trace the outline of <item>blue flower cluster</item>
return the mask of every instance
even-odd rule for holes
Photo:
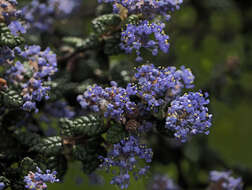
[[[151,108],[158,107],[163,105],[167,105],[175,97],[180,94],[183,88],[193,88],[194,76],[191,71],[191,70],[186,68],[182,66],[181,68],[177,70],[176,67],[157,68],[153,65],[143,65],[142,67],[138,68],[136,74],[135,73],[136,84],[138,87],[138,94],[144,101],[148,105],[146,109],[150,112]]]
[[[130,24],[126,24],[121,34],[121,48],[127,53],[132,53],[133,48],[136,52],[137,56],[136,61],[142,61],[143,59],[140,55],[140,49],[145,48],[152,51],[152,56],[157,56],[159,48],[163,53],[168,53],[169,47],[169,36],[164,33],[165,23],[162,22],[158,16],[160,15],[165,18],[167,22],[170,18],[169,12],[173,11],[179,8],[183,1],[184,0],[98,0],[99,3],[113,3],[114,13],[119,13],[122,8],[126,9],[127,14],[137,14],[142,16],[138,23]],[[156,22],[153,22],[154,19],[160,21]],[[151,37],[154,36],[154,39]]]
[[[19,61],[15,62],[15,64],[6,72],[10,81],[12,81],[14,84],[21,85],[23,98],[25,102],[22,108],[27,111],[35,110],[38,111],[36,107],[36,101],[40,101],[45,98],[45,99],[49,99],[48,92],[51,88],[45,83],[51,80],[51,76],[57,71],[57,64],[56,55],[50,51],[50,47],[43,51],[42,52],[40,46],[32,45],[34,46],[26,46],[23,51],[20,47],[15,47],[15,53],[19,56],[24,60],[23,64]]]
[[[121,33],[121,39],[122,43],[120,45],[121,49],[125,50],[126,53],[132,53],[133,50],[135,50],[137,56],[136,61],[142,61],[141,52],[140,53],[141,48],[145,48],[151,51],[152,55],[156,56],[158,53],[158,49],[162,50],[164,53],[168,53],[169,45],[169,41],[168,43],[169,36],[164,33],[165,24],[163,23],[151,23],[147,20],[144,20],[137,25],[129,24],[127,25],[125,30]],[[154,37],[154,39],[151,39],[152,34]]]
[[[80,4],[80,0],[46,0],[46,1],[42,3],[38,0],[32,0],[28,5],[23,8],[24,16],[25,19],[28,23],[28,28],[31,29],[36,29],[36,31],[46,31],[50,30],[52,25],[55,20],[55,18],[57,19],[61,19],[67,16],[72,13],[73,10]]]
[[[243,189],[243,185],[242,180],[239,176],[239,178],[235,178],[231,176],[232,172],[229,171],[227,172],[211,171],[210,174],[210,180],[212,183],[209,189],[212,190],[218,189],[229,190],[241,190]]]
[[[0,182],[0,190],[3,190],[5,186],[6,185],[2,182]]]
[[[116,85],[110,88],[106,88],[105,90],[101,87],[96,85],[93,87],[88,89],[84,94],[79,96],[78,99],[80,103],[83,108],[87,108],[89,106],[93,111],[97,112],[101,111],[99,107],[107,108],[105,116],[114,115],[107,112],[115,111],[115,106],[110,105],[113,100],[117,106],[129,108],[129,104],[132,108],[127,110],[130,112],[134,110],[136,106],[133,102],[130,101],[130,96],[135,95],[139,96],[147,106],[146,105],[146,110],[149,111],[154,107],[166,105],[173,99],[180,94],[183,88],[193,88],[194,77],[190,70],[184,67],[177,70],[176,67],[157,68],[153,65],[144,65],[136,69],[136,72],[134,76],[135,80],[135,84],[129,83],[126,89],[118,87]],[[120,109],[120,113],[119,115],[123,113],[122,109]]]
[[[166,121],[166,128],[171,129],[169,130],[175,131],[175,137],[181,140],[181,142],[186,142],[188,137],[192,135],[200,134],[205,133],[207,136],[209,133],[209,129],[211,125],[211,121],[212,115],[208,113],[208,108],[205,106],[210,103],[207,98],[207,94],[204,95],[200,92],[189,92],[191,93],[186,93],[182,96],[178,97],[170,103],[171,105],[168,110]]]
[[[146,16],[150,18],[154,18],[153,17],[158,14],[168,17],[170,17],[169,16],[168,12],[173,11],[176,9],[179,9],[180,5],[182,4],[183,0],[98,0],[99,3],[103,3],[101,2],[108,3],[113,3],[114,12],[117,14],[121,6],[127,9],[130,14],[144,14],[144,16]]]
[[[25,33],[26,31],[25,27],[24,27],[18,19],[22,16],[22,12],[21,11],[16,9],[17,3],[17,1],[15,0],[0,0],[0,22],[2,22],[6,24],[13,35],[17,36],[18,35],[21,33]],[[15,58],[14,53],[10,47],[4,46],[0,46],[0,65],[8,66],[9,63]]]
[[[30,172],[27,176],[24,177],[24,182],[26,183],[25,187],[30,190],[40,190],[47,189],[47,187],[46,183],[48,182],[52,183],[59,182],[59,178],[58,180],[56,177],[57,172],[55,171],[51,172],[50,170],[47,170],[46,173],[43,173],[40,168],[37,167],[37,172],[33,173],[34,172]]]
[[[17,86],[21,86],[22,90],[22,94],[25,102],[22,108],[27,111],[35,110],[38,111],[36,107],[36,101],[41,101],[43,98],[48,99],[48,92],[51,88],[45,83],[51,80],[51,76],[57,71],[57,64],[56,55],[52,53],[48,47],[45,51],[41,51],[40,46],[33,45],[31,46],[25,46],[23,51],[20,47],[15,47],[14,50],[6,46],[0,47],[0,65],[4,66],[6,70],[5,78],[7,79],[8,83],[12,83]],[[0,0],[0,21],[5,22],[8,26],[13,35],[18,35],[26,32],[26,30],[19,20],[22,16],[22,11],[16,9],[17,4],[17,0]]]
[[[165,175],[157,174],[156,173],[148,186],[147,190],[178,190],[180,189],[178,185],[174,183],[174,181],[172,179]]]
[[[130,85],[129,85],[127,89],[122,88],[117,86],[117,83],[113,82],[111,82],[112,87],[109,87],[104,89],[98,85],[94,85],[94,86],[89,88],[83,95],[78,95],[77,99],[82,107],[82,108],[86,109],[87,108],[91,109],[94,112],[100,112],[100,111],[104,113],[104,117],[109,117],[114,119],[118,121],[123,121],[125,117],[126,114],[130,114],[133,115],[135,110],[136,110],[136,105],[134,102],[130,101],[130,96],[133,92],[134,93]]]
[[[157,68],[153,65],[144,65],[136,69],[137,71],[134,76],[134,83],[129,83],[126,89],[117,86],[116,82],[112,82],[112,87],[103,89],[102,87],[96,85],[90,88],[77,98],[83,109],[89,108],[94,112],[102,112],[106,118],[111,118],[123,124],[130,123],[134,125],[132,121],[128,122],[124,120],[135,118],[136,120],[145,113],[153,114],[158,112],[160,109],[167,113],[166,118],[166,128],[174,132],[175,137],[184,143],[191,135],[202,134],[200,133],[208,134],[211,123],[211,119],[212,115],[208,113],[208,108],[206,107],[209,102],[207,98],[207,94],[204,95],[200,92],[185,94],[181,96],[183,89],[188,89],[193,88],[194,77],[191,71],[182,66],[179,70],[174,67]],[[138,102],[134,102],[131,98],[133,96],[137,96],[139,100]],[[144,122],[142,119],[138,125],[139,129]]]
[[[140,176],[145,175],[149,168],[149,166],[147,166],[140,168],[137,165],[139,161],[139,159],[143,160],[147,163],[150,163],[152,160],[153,153],[151,149],[146,147],[146,145],[143,145],[139,143],[139,139],[133,136],[132,136],[120,141],[120,143],[116,144],[113,145],[113,149],[109,152],[106,158],[100,156],[100,158],[103,162],[100,166],[100,167],[105,169],[108,171],[113,167],[118,167],[119,169],[118,175],[113,177],[110,183],[116,185],[122,189],[124,189],[128,188],[130,181],[130,172],[133,172],[133,177],[137,180]],[[113,174],[115,174],[115,171],[112,171]]]
[[[16,36],[17,35],[20,33],[22,33],[22,34],[26,32],[26,30],[19,20],[18,19],[22,16],[22,11],[16,9],[17,3],[17,1],[15,0],[0,0],[0,21],[5,22],[8,26],[12,34]]]

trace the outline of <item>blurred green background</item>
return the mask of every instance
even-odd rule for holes
[[[248,167],[252,169],[252,112],[251,110],[252,104],[252,11],[251,0],[209,0],[205,1],[199,0],[185,0],[185,2],[179,11],[173,14],[171,21],[166,27],[171,39],[171,46],[169,55],[160,55],[152,60],[159,65],[184,65],[191,68],[196,77],[196,88],[209,91],[211,99],[210,109],[213,114],[213,124],[210,135],[206,137],[209,142],[211,147],[220,154],[223,159],[230,165],[238,165]],[[90,22],[95,16],[96,0],[83,0],[81,11],[72,18],[71,22],[66,22],[58,27],[63,27],[66,33],[78,36],[87,36],[91,30]],[[108,180],[109,176],[105,174],[105,186],[97,186],[89,185],[88,178],[83,174],[79,163],[71,163],[69,170],[63,184],[57,184],[48,186],[50,190],[77,189],[99,190],[104,189],[112,190],[116,188],[109,184]],[[161,171],[176,179],[176,171],[172,164],[167,166],[157,165],[153,167],[153,171]],[[150,176],[146,176],[145,179],[131,184],[130,190],[136,189],[141,190],[145,189],[146,182]],[[121,59],[128,59],[128,56],[111,57],[112,62]],[[203,173],[199,176],[207,181],[207,173]],[[127,65],[124,67],[133,67],[133,65]],[[135,58],[131,58],[132,62]]]

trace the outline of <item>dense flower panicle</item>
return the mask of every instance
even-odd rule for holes
[[[174,136],[182,142],[186,142],[188,138],[192,135],[201,134],[209,134],[209,129],[211,125],[211,121],[212,115],[208,113],[208,108],[206,107],[209,102],[207,98],[207,92],[204,96],[201,92],[189,92],[191,93],[186,93],[182,96],[178,97],[170,103],[171,105],[168,110],[166,121],[166,128],[171,130],[175,132]]]
[[[113,3],[114,11],[116,14],[119,10],[119,6],[122,6],[127,9],[130,14],[138,14],[140,13],[150,18],[151,18],[155,15],[162,15],[166,17],[169,17],[168,14],[169,11],[174,11],[175,9],[179,9],[180,5],[182,4],[183,0],[98,0],[99,3],[103,3],[101,2],[108,3]]]
[[[136,105],[134,102],[130,101],[130,94],[133,93],[131,88],[130,87],[125,89],[117,86],[116,82],[111,82],[112,87],[108,87],[104,89],[97,85],[93,85],[95,86],[91,87],[86,91],[85,91],[83,95],[78,96],[77,100],[78,100],[83,109],[89,108],[94,112],[98,112],[100,111],[104,113],[104,117],[111,118],[112,118],[118,121],[122,121],[125,117],[126,114],[134,114],[135,108],[136,110]]]
[[[17,3],[17,1],[13,0],[0,0],[0,21],[1,21],[5,22],[8,26],[12,34],[16,36],[20,33],[24,34],[25,32],[26,34],[26,30],[25,28],[18,19],[21,18],[22,14],[22,11],[16,9]]]
[[[3,190],[5,186],[6,185],[2,182],[0,182],[0,190]]]
[[[155,57],[158,53],[159,49],[164,53],[168,53],[169,46],[169,36],[164,33],[165,24],[160,21],[156,23],[152,21],[159,16],[163,16],[167,22],[170,18],[169,12],[179,8],[180,4],[182,4],[183,0],[98,0],[99,3],[113,3],[114,13],[120,13],[121,10],[126,9],[124,12],[128,14],[137,14],[141,15],[142,19],[138,24],[127,24],[125,28],[121,34],[121,39],[122,43],[120,44],[121,48],[127,53],[131,53],[135,51],[137,55],[136,61],[142,61],[143,59],[140,55],[140,50],[143,48],[150,50]],[[154,39],[151,37],[154,36]]]
[[[181,94],[184,88],[185,89],[193,88],[194,77],[190,70],[182,66],[179,70],[174,67],[157,68],[153,65],[144,65],[136,69],[137,71],[134,76],[134,83],[129,83],[126,89],[118,87],[116,83],[112,81],[112,87],[103,89],[102,87],[96,85],[90,88],[77,98],[82,107],[91,109],[91,111],[103,113],[105,117],[112,118],[124,124],[128,131],[135,130],[137,129],[139,133],[149,130],[153,125],[150,121],[138,120],[139,117],[151,114],[160,110],[160,108],[167,112],[165,127],[174,132],[175,137],[182,142],[186,142],[189,136],[200,134],[208,134],[211,126],[211,121],[212,115],[208,113],[208,109],[207,106],[209,103],[207,92],[204,96],[201,92],[195,92],[185,93],[182,97]]]
[[[127,53],[132,53],[132,51],[136,51],[137,56],[136,60],[138,61],[142,61],[141,52],[141,48],[145,48],[151,51],[152,55],[156,56],[158,54],[159,48],[162,52],[167,53],[169,48],[169,36],[164,33],[165,24],[163,23],[150,23],[149,21],[145,20],[136,25],[130,24],[127,25],[125,30],[121,32],[121,39],[122,43],[120,45],[123,50]],[[152,34],[154,37],[154,39],[151,39]]]
[[[177,70],[176,67],[157,68],[153,65],[143,65],[142,67],[138,68],[135,77],[138,88],[138,95],[145,101],[148,106],[147,109],[149,110],[152,108],[168,104],[172,100],[178,95],[180,94],[183,88],[193,88],[194,77],[190,69],[186,69],[185,67],[181,67],[181,68]]]
[[[142,67],[138,68],[136,74],[134,75],[135,79],[135,84],[129,83],[126,89],[119,87],[112,81],[112,87],[103,89],[103,88],[97,85],[90,88],[82,95],[78,96],[78,100],[82,108],[88,108],[95,112],[103,112],[105,117],[109,117],[115,119],[119,121],[123,120],[127,115],[134,115],[137,110],[147,111],[148,112],[159,106],[166,105],[178,95],[180,94],[183,88],[192,88],[193,86],[194,77],[189,69],[182,67],[178,70],[174,67],[161,68],[157,68],[153,65],[143,65]],[[130,99],[131,95],[136,95],[142,100],[142,104],[137,104]],[[141,108],[143,104],[146,105]]]
[[[56,177],[57,172],[55,171],[51,172],[50,170],[47,170],[46,173],[43,173],[37,166],[37,172],[33,173],[34,172],[30,172],[27,176],[24,177],[24,182],[26,183],[25,187],[28,189],[33,190],[42,190],[47,189],[47,185],[46,184],[47,182],[52,183],[59,182],[59,178],[58,180]]]
[[[22,86],[22,92],[23,98],[25,102],[22,109],[29,111],[36,109],[36,101],[40,101],[43,99],[49,99],[48,94],[50,87],[46,85],[46,82],[50,81],[52,76],[57,70],[57,64],[56,55],[51,52],[50,47],[43,51],[42,52],[40,46],[26,46],[23,51],[18,47],[15,48],[16,54],[24,59],[24,64],[21,64],[18,60],[7,72],[8,78],[14,83]]]
[[[178,185],[174,183],[174,181],[170,178],[168,176],[164,175],[156,174],[158,175],[154,175],[153,179],[151,181],[148,185],[148,190],[178,190],[180,189]]]
[[[231,176],[232,172],[229,171],[227,172],[211,171],[210,174],[210,180],[212,183],[209,188],[209,190],[213,190],[217,188],[221,190],[241,190],[243,189],[243,185],[242,180],[239,176],[239,178],[235,178]]]
[[[73,10],[80,4],[80,0],[47,0],[46,2],[42,3],[38,0],[33,0],[28,5],[23,8],[24,16],[24,17],[28,23],[30,29],[32,28],[41,31],[46,31],[50,30],[51,26],[55,20],[56,19],[60,19],[65,17],[72,13]]]
[[[139,168],[138,164],[138,160],[141,159],[145,161],[146,163],[150,163],[152,160],[153,153],[151,149],[146,147],[146,145],[143,145],[139,144],[139,140],[135,137],[131,136],[121,141],[117,144],[113,144],[113,149],[109,152],[106,158],[100,156],[100,158],[103,162],[100,166],[108,171],[113,167],[118,167],[119,169],[118,175],[113,177],[111,181],[111,184],[115,184],[116,185],[122,189],[127,189],[130,182],[130,175],[132,171],[135,179],[138,179],[140,176],[145,175],[149,168],[149,166],[146,166],[142,168]],[[112,171],[113,174],[115,174],[115,171]]]

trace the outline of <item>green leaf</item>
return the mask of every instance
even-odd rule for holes
[[[123,139],[128,136],[128,132],[121,126],[117,125],[113,125],[108,129],[106,137],[106,141],[111,144],[114,144],[119,142]]]
[[[13,90],[5,90],[7,91],[2,91],[0,92],[2,96],[3,104],[8,107],[21,107],[23,104],[23,100],[22,96],[15,91]]]
[[[34,150],[46,155],[55,155],[60,154],[63,150],[62,141],[61,137],[57,136],[52,136],[54,137],[49,137],[41,139],[40,143],[36,145],[31,149]]]
[[[75,135],[82,134],[84,134],[88,136],[93,136],[98,135],[104,132],[104,127],[101,123],[100,118],[99,120],[98,116],[90,115],[86,116],[83,116],[74,120],[74,128],[73,130]]]
[[[60,129],[60,134],[63,136],[69,137],[70,135],[70,137],[74,136],[73,130],[74,126],[74,122],[72,120],[65,118],[61,118],[60,121],[60,125],[61,131]]]
[[[100,119],[96,116],[92,115],[87,115],[89,116],[83,116],[73,120],[65,119],[67,118],[62,118],[60,121],[61,135],[64,136],[68,137],[79,136],[95,136],[99,135],[104,132],[105,132],[105,128],[104,127],[101,123]]]
[[[29,147],[33,147],[38,145],[41,141],[41,139],[39,135],[35,133],[33,133],[26,131],[17,130],[16,132],[15,130],[15,137],[21,145],[24,145]]]
[[[87,143],[81,145],[77,145],[73,147],[73,155],[74,159],[81,161],[83,166],[83,171],[88,174],[92,173],[99,165],[100,164],[100,160],[97,158],[101,155],[106,155],[106,151],[104,147],[101,145],[103,141],[104,140],[100,137],[98,138],[93,138],[88,140]]]
[[[36,171],[36,167],[38,166],[37,163],[34,162],[31,158],[27,157],[26,157],[21,161],[20,166],[21,167],[19,167],[22,173],[22,177],[23,176],[27,175],[30,171]]]
[[[4,176],[0,176],[0,182],[2,182],[6,185],[4,186],[9,186],[10,185],[10,181],[5,177]]]
[[[107,14],[96,18],[92,21],[92,25],[95,32],[99,34],[104,34],[111,33],[111,32],[120,30],[120,26],[121,20],[120,16],[117,14]]]
[[[65,174],[66,174],[68,166],[67,164],[67,160],[64,155],[60,154],[56,156],[54,156],[46,157],[44,161],[41,163],[45,164],[45,169],[49,169],[53,171],[57,171],[57,178],[62,179]]]
[[[93,49],[99,47],[99,43],[98,36],[95,34],[90,34],[89,37],[85,38],[85,39],[74,37],[67,37],[63,38],[63,42],[64,42],[69,45],[79,50]]]

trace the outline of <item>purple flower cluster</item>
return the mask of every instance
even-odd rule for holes
[[[2,182],[0,182],[0,190],[3,190],[5,186],[6,185]]]
[[[212,115],[208,113],[208,108],[206,107],[209,103],[207,92],[204,96],[201,92],[189,92],[191,93],[186,93],[182,96],[178,97],[170,103],[171,105],[168,110],[166,121],[166,128],[167,128],[175,132],[174,136],[182,142],[186,142],[189,136],[199,134],[209,134],[209,129],[211,125],[211,121]]]
[[[143,14],[143,15],[148,17],[153,18],[153,16],[158,15],[156,14],[162,15],[166,17],[169,17],[168,14],[169,11],[174,11],[175,9],[179,9],[180,5],[182,4],[183,0],[98,0],[99,3],[103,3],[101,2],[108,3],[113,3],[114,11],[115,12],[117,13],[119,11],[120,7],[121,6],[127,9],[130,14]]]
[[[120,43],[121,49],[125,50],[126,53],[132,53],[133,50],[135,50],[137,55],[136,61],[141,61],[144,59],[139,55],[141,54],[140,50],[142,49],[140,48],[145,48],[151,51],[153,56],[156,56],[158,53],[158,49],[162,50],[162,52],[167,53],[169,48],[169,36],[164,33],[165,24],[163,23],[151,23],[147,20],[144,20],[137,25],[129,24],[127,25],[125,30],[121,32],[121,39],[122,43],[121,44]],[[151,36],[154,36],[154,39],[151,39]]]
[[[59,178],[58,180],[56,177],[57,172],[55,171],[51,172],[50,170],[47,170],[46,173],[43,173],[40,168],[37,167],[37,172],[33,173],[34,172],[30,172],[27,176],[24,177],[24,182],[26,183],[25,187],[30,190],[42,190],[47,189],[47,187],[46,183],[48,182],[52,183],[59,182]]]
[[[22,34],[26,33],[26,29],[25,28],[20,22],[16,20],[17,21],[12,21],[8,26],[8,27],[13,35],[17,36],[19,33],[23,33]]]
[[[104,116],[112,118],[121,121],[129,115],[134,115],[137,110],[142,110],[141,106],[144,105],[146,111],[150,111],[157,107],[166,105],[173,99],[181,92],[183,88],[192,88],[193,86],[194,77],[189,69],[182,67],[178,70],[174,67],[161,68],[157,68],[153,65],[144,65],[138,69],[135,75],[135,84],[129,83],[126,89],[124,88],[118,87],[116,83],[112,81],[112,87],[107,88],[103,89],[102,87],[95,85],[87,90],[83,95],[78,96],[78,100],[83,109],[89,108],[94,112],[104,112]],[[142,100],[142,104],[139,105],[129,99],[131,95],[136,95]]]
[[[24,16],[25,18],[28,23],[28,27],[31,28],[41,31],[48,31],[55,20],[56,19],[60,19],[72,13],[73,10],[80,4],[80,0],[47,0],[43,3],[42,3],[38,0],[33,0],[28,5],[23,8]]]
[[[86,109],[87,108],[91,109],[94,112],[102,112],[104,113],[104,117],[107,117],[112,118],[118,121],[120,121],[124,120],[125,116],[125,115],[129,114],[133,115],[136,108],[136,104],[134,102],[130,101],[130,97],[131,93],[134,93],[132,89],[129,84],[127,89],[122,88],[117,86],[117,83],[113,82],[111,82],[112,87],[108,87],[104,89],[97,85],[93,85],[95,86],[91,87],[86,91],[85,91],[83,95],[79,95],[77,99],[82,107],[82,108]]]
[[[211,123],[211,119],[212,115],[208,113],[207,105],[209,104],[209,100],[207,98],[207,92],[204,96],[201,92],[192,92],[181,95],[184,89],[193,88],[194,77],[190,70],[182,66],[179,70],[174,67],[157,68],[153,65],[144,65],[136,69],[137,71],[134,76],[134,83],[129,83],[126,89],[117,86],[116,82],[112,82],[112,87],[103,89],[102,87],[96,85],[90,88],[77,98],[83,108],[87,109],[88,108],[95,112],[100,112],[104,114],[104,117],[111,118],[116,120],[130,128],[135,125],[137,129],[141,129],[140,125],[144,124],[145,121],[136,121],[141,115],[156,112],[158,112],[161,108],[165,113],[167,110],[166,123],[166,128],[174,132],[175,137],[184,143],[191,135],[202,134],[208,134]],[[138,97],[139,102],[134,102],[131,98],[133,96]],[[149,121],[147,126],[152,126]]]
[[[135,137],[131,136],[121,141],[117,144],[113,144],[113,149],[109,152],[106,158],[100,156],[100,158],[103,162],[100,166],[108,171],[113,167],[118,167],[119,169],[118,175],[113,177],[110,183],[116,185],[122,189],[124,189],[128,188],[130,181],[130,172],[133,172],[134,179],[138,179],[140,176],[145,175],[149,168],[149,166],[146,166],[140,169],[137,165],[139,161],[138,162],[139,159],[143,160],[147,163],[150,163],[152,160],[153,153],[151,149],[146,147],[146,145],[139,144],[139,140]],[[113,175],[117,171],[112,171]]]
[[[183,88],[193,88],[194,77],[190,69],[188,69],[182,66],[181,68],[177,70],[176,67],[157,68],[153,65],[143,65],[142,67],[138,68],[135,77],[138,88],[138,94],[144,101],[147,106],[148,112],[152,108],[161,106],[162,105],[166,105],[179,94],[180,94]]]
[[[160,15],[168,21],[170,18],[169,12],[173,11],[179,8],[180,4],[182,4],[183,0],[98,0],[99,3],[113,3],[114,13],[120,13],[121,8],[124,8],[128,14],[137,14],[141,15],[141,20],[136,24],[127,24],[125,28],[121,34],[121,49],[125,50],[126,53],[132,53],[133,48],[136,52],[137,56],[136,61],[142,61],[143,59],[140,55],[140,49],[144,48],[148,49],[152,51],[152,55],[155,56],[158,54],[158,49],[162,50],[164,53],[168,53],[169,45],[169,36],[165,34],[164,29],[166,24],[160,21],[156,22],[153,22],[154,19],[159,20],[161,19],[156,17]],[[154,36],[154,39],[151,37]]]
[[[241,190],[243,189],[243,185],[242,180],[239,176],[239,178],[235,178],[231,176],[232,172],[229,171],[227,172],[211,171],[210,174],[210,180],[212,183],[209,189],[212,190],[218,189],[223,190]]]
[[[17,1],[15,0],[0,0],[0,21],[1,21],[5,22],[8,26],[12,34],[16,36],[20,33],[24,34],[25,32],[26,34],[26,30],[19,20],[18,19],[22,16],[22,12],[21,11],[16,9],[17,3]]]
[[[147,188],[149,190],[178,190],[180,189],[177,184],[175,184],[173,180],[167,176],[166,175],[162,175],[158,174],[156,175],[154,175],[154,176]]]
[[[17,55],[24,59],[23,65],[21,62],[17,61],[7,72],[8,77],[14,84],[21,85],[23,98],[25,102],[22,108],[27,111],[35,110],[38,111],[36,107],[36,101],[40,101],[45,98],[45,99],[49,99],[48,92],[51,88],[45,83],[51,80],[51,76],[57,71],[57,64],[56,55],[50,51],[50,47],[43,51],[42,52],[40,46],[33,46],[26,46],[23,51],[18,47],[14,48]]]

